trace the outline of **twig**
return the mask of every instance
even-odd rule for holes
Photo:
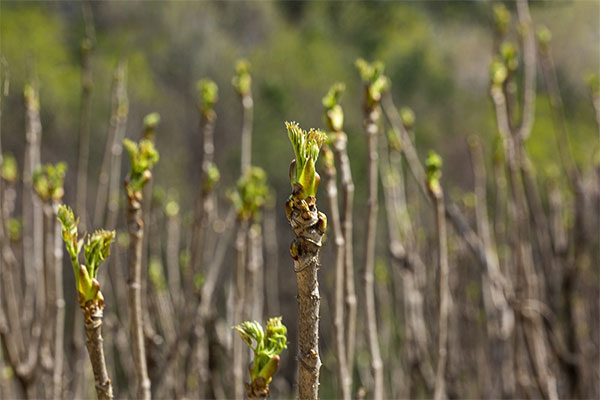
[[[299,398],[303,399],[316,400],[318,396],[321,361],[319,355],[319,319],[320,297],[317,271],[319,267],[319,251],[327,224],[325,215],[317,210],[315,196],[320,178],[315,171],[315,164],[320,148],[327,137],[321,132],[313,130],[307,133],[294,123],[286,123],[289,138],[294,148],[296,158],[292,162],[290,169],[290,178],[293,188],[293,192],[286,204],[286,216],[296,236],[289,249],[293,259],[298,289],[298,339],[299,347],[298,362],[299,378],[298,382]]]
[[[79,241],[77,228],[78,222],[70,208],[62,205],[58,207],[57,215],[62,227],[62,236],[71,259],[74,272],[79,305],[83,312],[86,336],[86,344],[95,380],[96,392],[99,400],[113,400],[112,384],[108,374],[104,354],[101,330],[103,319],[104,300],[97,277],[98,270],[100,266],[110,253],[110,245],[114,240],[116,232],[100,230],[88,235],[86,241]],[[84,248],[86,264],[80,266],[78,258],[82,247]]]
[[[128,110],[128,104],[126,90],[126,63],[122,60],[117,66],[113,74],[111,101],[112,108],[108,134],[105,149],[98,181],[98,186],[93,221],[96,226],[102,224],[108,209],[110,215],[114,200],[111,195],[114,197],[115,186],[118,186],[118,179],[113,178],[114,175],[120,176],[120,160],[122,152],[122,147],[121,143],[124,136]],[[112,219],[111,215],[107,220]]]
[[[81,86],[80,121],[78,141],[77,183],[76,198],[76,204],[77,212],[80,216],[83,229],[86,229],[87,211],[86,205],[87,197],[87,178],[89,155],[90,133],[91,95],[93,85],[92,78],[91,61],[91,57],[94,45],[91,37],[87,36],[83,40],[81,46]]]
[[[336,370],[338,381],[340,398],[346,400],[351,399],[350,384],[350,378],[348,370],[348,363],[346,359],[347,351],[344,332],[344,289],[345,245],[340,217],[337,192],[336,171],[332,153],[327,146],[324,146],[322,151],[325,162],[324,175],[326,179],[326,191],[329,204],[331,225],[333,230],[333,237],[335,245],[335,257],[336,261],[335,268],[334,309],[334,319],[333,324],[334,328],[335,346],[337,358]]]
[[[238,222],[238,229],[235,246],[236,250],[235,285],[235,296],[234,321],[242,321],[244,318],[244,314],[246,279],[246,270],[248,235],[248,220],[242,220]],[[243,362],[245,353],[243,351],[243,343],[239,341],[234,341],[233,348],[233,380],[234,398],[238,399],[243,398],[244,389],[243,368]]]
[[[349,378],[350,382],[348,386],[352,387],[352,374],[354,363],[356,332],[357,302],[356,298],[353,250],[353,212],[354,186],[347,149],[347,136],[343,129],[343,108],[338,104],[340,95],[345,89],[344,84],[338,83],[332,86],[322,101],[326,109],[325,118],[329,129],[333,132],[332,145],[340,175],[342,193],[340,217],[344,242],[344,300],[345,304],[344,319],[345,344],[347,349],[346,359],[348,363]]]
[[[365,298],[365,316],[368,347],[371,359],[370,369],[374,379],[374,384],[372,396],[376,400],[381,400],[384,396],[383,363],[381,357],[378,339],[377,319],[374,288],[374,270],[378,205],[378,144],[379,124],[381,116],[380,102],[382,94],[388,84],[387,78],[383,74],[383,65],[379,63],[369,64],[362,60],[358,60],[356,64],[364,82],[365,99],[364,108],[364,127],[367,138],[367,153],[368,157],[367,166],[368,182],[366,228],[365,259],[365,264],[363,272],[363,278]]]
[[[251,77],[249,72],[250,66],[247,60],[239,60],[236,65],[236,76],[232,79],[232,83],[241,98],[243,110],[243,117],[241,141],[241,175],[245,174],[250,167],[251,163],[252,139],[253,109],[253,101],[251,87]]]
[[[127,140],[124,141],[124,145],[128,152],[131,160],[131,168],[129,176],[125,183],[128,203],[127,221],[130,239],[129,243],[128,264],[129,275],[128,282],[128,303],[131,335],[137,386],[137,398],[146,400],[150,399],[150,380],[148,376],[144,338],[142,301],[141,294],[142,250],[143,242],[142,189],[152,176],[150,169],[158,160],[158,155],[152,142],[148,139],[142,139],[139,145]],[[158,120],[148,124],[153,130]]]
[[[439,297],[440,305],[438,335],[438,354],[435,383],[434,399],[439,400],[443,399],[447,397],[446,383],[446,369],[448,350],[448,326],[451,298],[449,283],[449,270],[447,250],[447,241],[446,224],[444,206],[444,195],[439,180],[441,176],[441,158],[436,154],[431,152],[426,162],[427,166],[427,178],[428,188],[435,207],[437,232],[438,246],[439,282]]]
[[[496,385],[492,385],[490,393],[491,397],[514,397],[515,383],[512,355],[509,349],[509,340],[513,333],[515,320],[514,313],[504,292],[510,290],[508,283],[500,270],[496,244],[491,233],[487,207],[485,167],[481,145],[477,137],[470,137],[469,146],[474,176],[475,208],[478,234],[481,238],[485,251],[487,269],[482,271],[482,283],[484,306],[486,311],[488,336],[490,337],[490,347],[497,349],[492,352],[492,361],[498,369],[497,373],[493,372],[492,380],[496,382],[500,380],[502,393],[498,392]]]

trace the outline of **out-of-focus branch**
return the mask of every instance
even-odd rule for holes
[[[529,136],[531,132],[535,115],[536,85],[536,59],[535,36],[535,31],[529,10],[528,0],[517,0],[516,4],[518,18],[521,26],[523,38],[523,53],[524,71],[523,94],[523,109],[521,123],[518,135],[521,140],[525,141]]]
[[[372,396],[376,400],[381,400],[384,396],[383,364],[380,352],[377,324],[377,319],[374,290],[374,270],[378,201],[378,144],[379,126],[381,115],[380,101],[389,84],[387,77],[383,73],[383,64],[379,62],[370,64],[360,58],[356,64],[362,79],[365,93],[364,108],[364,125],[367,141],[367,169],[368,183],[366,229],[365,262],[363,273],[363,278],[365,298],[365,315],[368,346],[371,359],[371,371],[374,381]]]
[[[444,195],[439,181],[441,176],[441,158],[431,151],[426,161],[427,171],[426,175],[427,181],[427,186],[435,207],[438,247],[439,283],[439,298],[440,303],[439,310],[438,339],[438,352],[435,382],[434,399],[441,400],[447,398],[446,379],[446,369],[448,354],[448,323],[450,310],[451,298],[449,283],[449,268],[447,251],[447,239],[445,214],[443,201]]]
[[[348,371],[348,364],[346,359],[347,351],[344,332],[344,269],[345,245],[340,218],[337,191],[336,171],[332,151],[325,145],[322,150],[324,162],[324,175],[326,179],[326,192],[329,204],[330,212],[330,218],[335,246],[335,261],[334,306],[334,329],[336,356],[337,361],[336,370],[339,388],[339,398],[346,400],[351,399],[350,386],[350,377]]]

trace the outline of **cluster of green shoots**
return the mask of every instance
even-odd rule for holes
[[[294,196],[301,200],[315,196],[320,182],[320,177],[315,168],[315,164],[318,158],[320,149],[327,139],[327,135],[319,130],[312,129],[308,132],[304,130],[295,122],[286,122],[285,125],[295,153],[295,158],[292,162],[290,168],[290,178]]]
[[[246,342],[253,352],[254,358],[249,368],[251,377],[253,384],[257,384],[257,380],[264,380],[261,385],[268,388],[272,378],[278,367],[280,359],[279,356],[282,350],[287,348],[287,338],[286,340],[287,329],[282,322],[282,317],[271,318],[267,321],[266,332],[258,321],[246,321],[233,327],[240,335],[242,339]]]
[[[253,166],[238,180],[235,190],[230,191],[229,196],[236,210],[240,220],[258,219],[260,215],[260,210],[264,205],[269,194],[269,189],[267,185],[266,174],[262,168]]]
[[[67,206],[60,205],[58,211],[58,219],[62,226],[62,233],[66,248],[70,256],[75,276],[76,286],[79,298],[80,306],[84,307],[88,302],[92,302],[101,308],[103,307],[103,297],[100,291],[100,285],[97,279],[98,270],[100,266],[110,254],[110,245],[115,239],[115,231],[99,230],[87,235],[86,240],[78,238],[78,218],[75,218],[73,211]],[[79,255],[83,247],[84,252],[85,264],[79,264]]]
[[[339,103],[339,99],[345,90],[345,85],[339,82],[332,85],[327,93],[322,99],[322,103],[325,109],[325,122],[328,130],[336,132],[343,129],[344,116],[342,108]]]
[[[64,181],[67,167],[65,162],[60,162],[55,165],[49,164],[44,165],[37,168],[33,175],[33,183],[34,189],[43,201],[60,200],[64,194]]]
[[[236,72],[235,76],[232,79],[232,84],[239,95],[243,97],[250,95],[251,89],[251,84],[250,65],[248,61],[244,59],[237,61],[235,70]]]
[[[143,187],[152,177],[150,170],[159,160],[159,156],[158,152],[155,148],[154,143],[149,139],[143,138],[138,144],[128,139],[123,140],[123,144],[130,158],[131,166],[128,182],[126,186],[129,198],[135,198],[139,197]]]
[[[144,139],[154,140],[154,134],[155,130],[161,119],[158,113],[154,112],[149,114],[145,116],[143,121],[144,127]]]
[[[210,79],[202,79],[198,81],[197,86],[200,102],[200,109],[202,113],[205,117],[211,115],[213,112],[214,107],[218,100],[218,87],[216,83]]]
[[[383,74],[384,70],[384,63],[377,61],[370,63],[361,58],[355,61],[355,64],[361,77],[366,86],[366,105],[369,109],[380,101],[383,94],[389,87],[390,83],[388,78]]]
[[[203,185],[203,189],[205,193],[212,191],[217,184],[220,180],[220,173],[218,168],[214,162],[208,162],[204,172],[205,173]]]
[[[500,3],[494,5],[493,9],[494,15],[494,19],[496,30],[499,34],[503,36],[507,33],[510,23],[511,17],[510,13],[504,4]]]
[[[12,184],[16,183],[18,176],[18,169],[16,160],[12,154],[4,154],[2,160],[2,167],[0,173],[0,177],[7,182]]]
[[[500,47],[500,53],[496,56],[492,62],[490,70],[492,84],[494,85],[501,86],[511,74],[516,73],[519,64],[518,59],[517,47],[512,42],[503,42]]]
[[[425,162],[426,170],[426,177],[428,186],[432,193],[437,196],[437,195],[441,194],[441,188],[440,181],[442,173],[441,169],[442,167],[442,158],[436,153],[434,151],[430,151]]]

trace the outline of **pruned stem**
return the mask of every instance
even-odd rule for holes
[[[141,281],[143,232],[143,223],[141,206],[141,192],[138,191],[140,199],[129,198],[127,218],[130,238],[128,259],[129,269],[129,274],[128,285],[129,289],[128,300],[130,324],[130,331],[133,350],[135,370],[137,385],[137,398],[146,400],[150,399],[150,390],[151,384],[148,376],[145,347],[144,342],[143,321],[141,297]]]
[[[439,279],[439,291],[440,305],[438,335],[438,356],[435,383],[434,399],[439,400],[447,398],[446,389],[446,370],[448,347],[448,323],[450,307],[449,267],[447,253],[447,238],[443,194],[441,190],[432,190],[431,194],[435,205],[438,247]]]
[[[245,292],[246,282],[246,270],[248,235],[248,220],[239,221],[236,243],[236,254],[237,260],[235,274],[235,296],[234,321],[244,321],[244,310],[246,294]],[[238,340],[234,340],[233,347],[233,372],[234,398],[238,399],[243,398],[244,389],[243,370],[243,362],[244,358],[243,346],[243,342]]]
[[[251,94],[246,94],[242,96],[243,116],[243,120],[241,140],[241,173],[243,176],[250,166],[251,164],[252,129],[253,119],[253,100]]]
[[[374,291],[374,268],[376,229],[378,205],[378,168],[377,137],[379,130],[378,125],[381,111],[378,106],[366,110],[365,129],[367,136],[368,168],[368,188],[366,234],[366,246],[365,265],[363,273],[363,278],[365,294],[365,318],[367,326],[367,336],[369,352],[371,357],[371,371],[374,379],[373,396],[374,400],[382,400],[384,395],[383,380],[383,367],[378,340],[377,318]]]
[[[64,298],[62,265],[63,257],[63,247],[61,237],[61,226],[57,221],[58,204],[54,203],[52,207],[54,226],[54,272],[55,306],[56,317],[55,328],[53,383],[52,396],[56,399],[63,397],[62,387],[63,381],[64,347],[65,302]]]
[[[81,86],[80,121],[78,141],[77,183],[76,198],[76,206],[78,215],[80,215],[80,224],[85,230],[87,217],[86,209],[87,191],[87,177],[89,154],[90,119],[91,107],[92,78],[91,63],[92,43],[90,38],[85,38],[82,45],[81,52],[81,68],[82,72],[81,79]]]
[[[112,110],[106,144],[98,181],[98,186],[93,220],[95,226],[102,225],[107,208],[110,210],[111,204],[110,194],[115,190],[110,190],[113,183],[119,182],[113,178],[113,169],[118,169],[117,177],[120,173],[120,155],[122,152],[121,144],[125,131],[125,124],[127,117],[128,108],[125,81],[125,71],[126,67],[124,63],[120,62],[117,67],[113,76],[111,100]]]
[[[294,270],[297,278],[299,317],[298,325],[299,333],[298,337],[299,349],[298,359],[299,377],[298,386],[300,399],[317,399],[318,397],[321,361],[319,355],[319,319],[320,299],[318,279],[319,257],[319,251],[324,231],[322,227],[324,216],[317,210],[314,197],[309,197],[307,201],[293,197],[290,199],[291,205],[291,211],[288,218],[296,237],[292,243],[291,252],[294,259]]]
[[[94,376],[97,395],[99,400],[113,400],[113,395],[112,384],[108,374],[103,347],[103,339],[101,333],[101,328],[103,316],[103,310],[92,302],[88,302],[82,309],[84,315],[86,338],[86,345],[90,359]]]
[[[347,353],[344,331],[344,293],[345,243],[340,218],[337,190],[335,165],[327,165],[325,169],[326,189],[331,214],[330,217],[333,232],[335,247],[335,256],[336,260],[335,269],[334,308],[334,324],[335,346],[337,357],[336,371],[338,380],[340,399],[349,400],[351,396],[350,389],[350,378],[348,370]]]
[[[515,319],[514,314],[505,293],[508,283],[500,270],[496,244],[491,233],[487,204],[485,166],[483,156],[483,150],[479,141],[475,137],[469,142],[474,175],[474,190],[476,198],[475,207],[478,234],[481,238],[484,247],[488,267],[482,271],[482,280],[483,300],[487,318],[487,329],[490,340],[490,349],[493,349],[491,359],[497,369],[492,380],[501,384],[492,386],[489,393],[490,397],[514,397],[515,383],[512,355],[509,341],[513,335]],[[501,388],[502,392],[497,391]]]
[[[333,149],[336,156],[338,167],[340,171],[340,175],[342,191],[341,222],[343,230],[345,255],[344,258],[344,293],[345,299],[344,322],[345,342],[347,349],[346,357],[350,379],[349,385],[351,386],[354,361],[355,344],[356,338],[356,326],[357,304],[356,296],[353,251],[353,213],[354,185],[347,150],[347,136],[342,130],[335,133],[333,145]]]

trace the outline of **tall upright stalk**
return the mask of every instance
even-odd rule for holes
[[[60,240],[62,227],[56,221],[58,214],[58,203],[56,200],[52,205],[52,213],[55,221],[54,226],[54,284],[56,296],[55,301],[56,322],[55,325],[54,359],[52,387],[52,397],[56,399],[63,397],[63,376],[64,354],[65,307],[62,266],[63,258],[63,248]]]
[[[115,171],[117,176],[120,175],[120,158],[122,151],[122,147],[121,143],[124,137],[128,110],[128,103],[126,91],[126,63],[122,61],[117,66],[113,74],[111,100],[111,114],[108,133],[102,163],[98,180],[98,186],[93,221],[96,226],[103,223],[108,210],[110,215],[114,200],[110,197],[115,195],[115,186],[118,186],[118,178],[114,180]]]
[[[237,182],[236,190],[230,192],[229,196],[237,213],[238,221],[238,229],[236,241],[236,248],[235,291],[234,317],[235,322],[244,320],[252,310],[252,301],[259,293],[247,293],[251,290],[257,290],[250,282],[257,278],[252,276],[253,271],[249,267],[249,257],[252,241],[249,233],[251,221],[257,221],[261,209],[264,204],[268,191],[266,184],[266,174],[261,168],[251,167]],[[236,340],[233,349],[233,360],[234,390],[235,398],[243,398],[243,368],[244,352]]]
[[[104,300],[97,277],[98,269],[103,262],[110,254],[110,245],[114,239],[116,232],[100,230],[88,235],[86,241],[78,239],[78,222],[70,208],[62,205],[58,209],[58,219],[62,226],[62,236],[70,256],[75,276],[76,286],[78,294],[78,301],[84,317],[86,344],[94,376],[96,392],[99,400],[112,400],[114,396],[111,381],[109,377],[105,360],[101,330],[103,319]],[[86,264],[79,264],[79,254],[83,246]]]
[[[194,223],[192,236],[193,246],[191,250],[191,271],[196,272],[203,261],[204,250],[206,249],[205,242],[206,233],[214,219],[215,197],[214,188],[220,177],[219,172],[214,163],[214,132],[217,115],[214,108],[218,100],[218,87],[212,80],[206,79],[201,79],[197,84],[200,100],[199,105],[199,109],[201,116],[200,127],[200,131],[202,139],[202,158],[200,188],[195,207]]]
[[[286,123],[287,132],[295,152],[295,158],[290,165],[290,178],[292,186],[292,194],[286,204],[286,216],[296,236],[289,249],[293,259],[298,289],[298,300],[299,312],[298,322],[299,332],[298,377],[299,399],[317,399],[318,395],[321,361],[319,355],[319,318],[320,298],[317,272],[319,267],[319,251],[327,225],[326,216],[317,210],[315,197],[320,179],[315,170],[315,163],[318,157],[320,148],[326,140],[326,135],[317,130],[304,131],[295,123]]]
[[[435,377],[431,363],[429,339],[425,319],[423,288],[426,283],[426,267],[417,252],[412,224],[407,206],[406,190],[400,153],[403,146],[395,130],[387,134],[388,142],[389,158],[382,157],[383,165],[382,177],[389,234],[389,245],[392,267],[395,273],[400,275],[402,279],[402,291],[404,303],[405,323],[404,322],[406,363],[410,370],[411,381],[406,385],[405,393],[411,397],[416,397],[415,389],[419,387],[413,377],[420,375],[425,386],[429,391],[433,393]],[[403,123],[408,126],[404,118]]]
[[[335,345],[337,360],[336,371],[338,382],[338,388],[339,398],[346,400],[351,399],[350,386],[350,378],[348,370],[348,364],[346,359],[347,351],[344,332],[344,266],[345,246],[340,219],[337,192],[336,171],[332,152],[325,145],[322,150],[325,162],[324,173],[326,181],[326,190],[329,203],[331,225],[333,229],[333,237],[335,245],[335,269],[334,304],[334,319],[333,323],[334,329]]]
[[[491,360],[494,364],[492,371],[492,385],[488,394],[492,397],[514,397],[515,379],[513,368],[513,356],[510,349],[510,340],[513,334],[515,320],[513,311],[506,296],[505,292],[512,289],[500,269],[496,243],[491,232],[487,204],[485,166],[483,156],[483,150],[479,141],[476,137],[471,137],[469,143],[474,176],[475,210],[476,214],[477,230],[484,246],[487,263],[487,269],[482,271],[482,282],[483,300],[486,316],[487,331],[490,339],[490,349],[493,349]]]
[[[345,329],[347,319],[345,315],[344,296],[348,286],[344,278],[354,280],[353,273],[347,278],[346,261],[347,254],[343,228],[338,201],[337,178],[333,152],[325,145],[323,149],[324,169],[326,181],[326,192],[329,203],[335,247],[335,255],[336,261],[334,291],[334,331],[337,360],[336,370],[338,381],[340,398],[350,399],[351,393],[351,375],[349,371],[351,365],[347,358],[349,351],[347,346]],[[336,139],[341,135],[346,135],[342,132],[343,120],[343,111],[337,100],[344,89],[343,84],[338,84],[331,87],[329,91],[322,101],[325,108],[325,120],[328,129]],[[341,147],[345,149],[345,142]]]
[[[234,321],[240,321],[244,319],[244,308],[245,302],[247,249],[248,242],[247,238],[248,226],[248,220],[242,220],[237,223],[239,223],[235,245],[236,253],[235,284],[235,292]],[[235,399],[243,398],[244,389],[243,380],[243,361],[245,358],[245,354],[243,351],[243,344],[236,340],[233,345],[233,391]]]
[[[332,145],[340,176],[342,192],[340,219],[343,231],[344,247],[344,332],[345,337],[346,355],[350,382],[347,384],[352,388],[352,374],[354,363],[354,352],[355,354],[357,305],[355,283],[353,240],[353,212],[354,186],[347,149],[348,138],[343,129],[343,111],[337,100],[344,89],[344,84],[334,84],[323,99],[323,103],[326,109],[326,122],[329,129],[333,132]]]
[[[241,98],[243,110],[243,117],[241,143],[241,173],[243,174],[247,171],[251,164],[252,138],[253,110],[253,101],[251,87],[250,65],[247,60],[239,60],[236,65],[236,74],[232,80],[233,85]]]
[[[379,348],[376,309],[374,290],[374,269],[378,204],[378,138],[381,113],[380,102],[382,93],[388,87],[388,80],[383,74],[383,64],[378,62],[370,64],[361,59],[356,64],[364,83],[365,93],[364,112],[365,116],[364,125],[367,137],[368,169],[367,217],[366,226],[365,265],[363,272],[363,279],[365,294],[365,316],[368,346],[371,359],[371,370],[374,381],[373,391],[372,395],[375,400],[381,400],[384,396],[383,364]]]
[[[48,314],[56,317],[55,321],[49,319],[44,322],[49,329],[45,329],[41,352],[42,359],[48,358],[47,363],[52,370],[52,384],[47,389],[44,395],[56,398],[62,398],[62,385],[63,369],[65,308],[62,278],[62,258],[61,227],[57,220],[59,207],[64,193],[64,180],[66,172],[66,163],[59,163],[55,165],[49,164],[37,169],[33,176],[34,189],[44,204],[45,255],[44,266],[46,281],[46,309]]]
[[[439,180],[441,176],[441,158],[431,151],[426,161],[427,171],[427,183],[429,191],[435,207],[437,232],[438,246],[439,282],[439,299],[440,303],[439,310],[438,343],[438,354],[435,383],[434,400],[440,400],[447,398],[446,379],[446,367],[448,356],[448,324],[451,300],[450,298],[449,271],[447,249],[447,238],[444,206],[443,193]]]
[[[87,195],[87,177],[89,156],[91,100],[92,84],[91,57],[93,46],[92,39],[86,36],[81,45],[81,87],[80,120],[78,146],[77,179],[76,202],[77,211],[81,218],[82,227],[85,229],[86,225],[86,217],[87,213],[86,209]]]
[[[26,325],[30,324],[33,318],[36,278],[43,276],[43,214],[40,200],[35,194],[33,187],[33,173],[40,164],[40,155],[42,128],[40,118],[40,104],[38,91],[33,85],[27,84],[24,93],[26,112],[26,137],[25,160],[23,173],[23,262],[30,272],[24,275],[26,283],[22,319]],[[43,278],[37,281],[43,283]]]
[[[126,139],[123,143],[130,157],[131,164],[129,176],[125,183],[128,203],[127,218],[130,239],[129,244],[128,264],[129,272],[128,285],[129,289],[128,300],[131,337],[133,349],[137,389],[136,396],[140,399],[149,400],[151,395],[150,390],[151,383],[148,374],[144,341],[143,318],[141,290],[142,250],[143,240],[142,191],[144,186],[152,177],[150,170],[158,160],[158,153],[155,149],[152,141],[148,139],[143,139],[137,144]]]

